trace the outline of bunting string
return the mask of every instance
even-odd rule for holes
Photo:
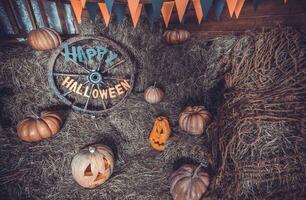
[[[203,23],[207,18],[213,6],[214,12],[217,19],[219,21],[226,5],[228,9],[230,17],[233,17],[234,14],[238,19],[245,3],[245,0],[175,0],[170,1],[160,0],[152,0],[152,2],[148,4],[144,4],[141,0],[127,0],[127,3],[117,2],[114,0],[104,0],[104,4],[103,2],[97,3],[91,1],[83,0],[70,0],[73,11],[77,22],[81,24],[81,18],[83,9],[87,9],[91,19],[94,23],[97,12],[100,9],[105,25],[108,26],[111,20],[112,13],[114,13],[116,19],[118,23],[122,23],[123,20],[128,10],[132,19],[133,26],[136,27],[140,18],[142,11],[143,6],[148,19],[151,25],[161,16],[163,20],[166,27],[168,27],[174,7],[176,8],[179,21],[182,22],[184,18],[185,14],[189,7],[193,7],[196,15],[196,19],[199,24]],[[258,0],[253,0],[253,5],[255,10],[258,8],[259,4],[264,1]],[[286,5],[288,0],[283,0]],[[194,6],[189,6],[191,4]]]

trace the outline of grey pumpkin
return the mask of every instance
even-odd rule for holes
[[[210,182],[209,178],[209,174],[202,168],[202,164],[198,166],[190,164],[186,164],[182,166],[177,170],[173,172],[170,178],[170,192],[174,200],[200,200],[207,190],[208,187]]]

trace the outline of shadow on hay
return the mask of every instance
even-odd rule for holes
[[[11,117],[6,114],[5,114],[3,106],[1,106],[0,107],[0,129],[3,128],[7,128],[11,126],[12,124],[12,122]],[[12,90],[12,86],[10,87],[6,85],[0,83],[0,102],[2,102],[2,99],[8,98],[14,95],[14,91]],[[2,105],[2,103],[0,104]]]
[[[87,144],[81,147],[80,149],[84,149],[89,147],[90,146],[100,144],[106,145],[106,146],[110,147],[114,155],[114,159],[117,160],[118,158],[118,146],[120,146],[120,145],[117,140],[113,137],[109,135],[105,135],[107,136],[103,136],[99,137],[97,141],[92,143]]]

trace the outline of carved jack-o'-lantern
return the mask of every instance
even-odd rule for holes
[[[165,147],[165,145],[170,135],[171,131],[171,129],[168,121],[166,117],[159,116],[161,117],[157,117],[154,123],[154,125],[150,133],[150,138],[149,136],[150,143],[153,148],[158,151],[163,151]]]
[[[81,150],[73,159],[71,165],[72,170],[72,174],[77,183],[86,188],[93,188],[104,183],[111,175],[113,171],[114,163],[113,154],[110,148],[106,145],[98,144],[99,145],[94,145],[87,148]]]

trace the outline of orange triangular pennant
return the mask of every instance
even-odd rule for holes
[[[239,16],[245,1],[246,0],[238,0],[237,4],[236,5],[235,11],[234,11],[237,19]]]
[[[128,7],[130,11],[131,16],[135,16],[134,15],[138,10],[140,0],[128,0]]]
[[[71,5],[73,9],[74,13],[78,23],[80,24],[81,22],[82,9],[83,10],[82,4],[80,0],[71,0]]]
[[[110,14],[107,8],[107,7],[106,3],[98,3],[99,7],[101,12],[106,26],[108,27],[110,20]]]
[[[229,11],[231,17],[232,17],[236,7],[236,5],[238,1],[239,0],[227,0],[227,4]]]
[[[140,17],[142,8],[142,3],[138,4],[138,5],[137,9],[134,14],[135,15],[131,15],[134,27],[135,28],[136,27]]]
[[[169,2],[163,2],[163,4],[161,10],[162,15],[166,26],[167,28],[168,26],[172,12],[173,11],[174,3],[175,2],[171,1]]]
[[[180,22],[182,22],[183,18],[184,15],[187,7],[188,3],[189,0],[175,0],[175,2],[179,18]]]
[[[195,10],[199,25],[201,23],[203,16],[203,12],[200,0],[193,0],[193,3]]]
[[[84,8],[85,8],[86,0],[81,0],[82,6]]]

